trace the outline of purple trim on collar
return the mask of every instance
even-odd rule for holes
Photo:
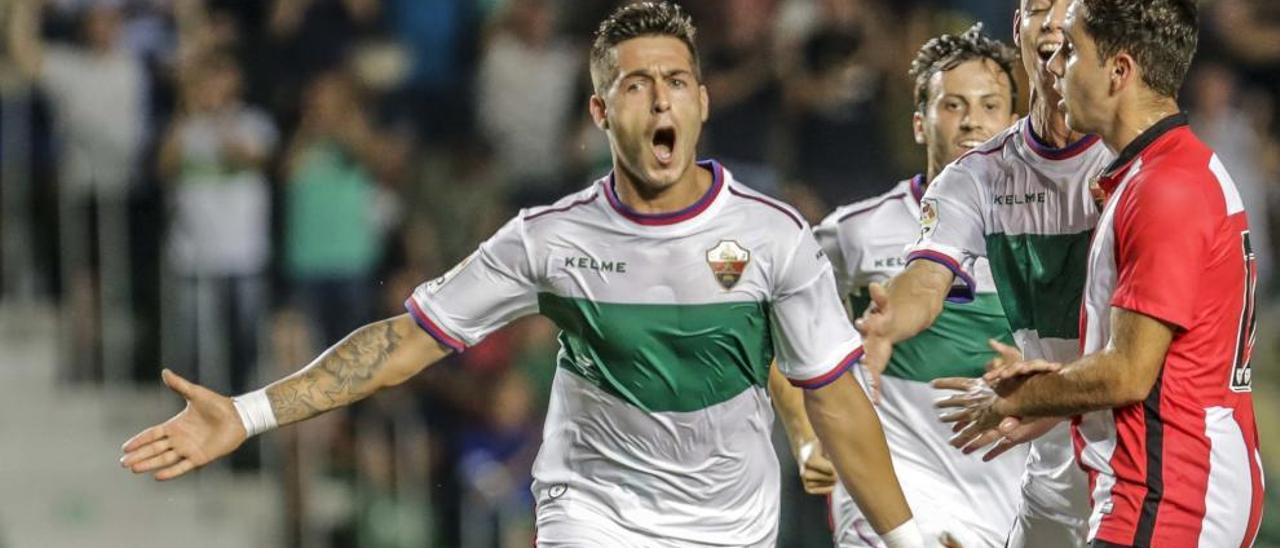
[[[925,193],[924,180],[923,174],[916,174],[910,181],[910,192],[918,204],[920,203]]]
[[[1063,160],[1075,157],[1089,148],[1101,138],[1096,135],[1088,135],[1062,148],[1055,148],[1047,144],[1036,134],[1031,126],[1031,120],[1029,116],[1024,122],[1022,131],[1025,141],[1030,148],[1039,155],[1050,160]]]
[[[616,181],[612,171],[605,182],[605,194],[611,206],[621,215],[638,224],[649,226],[674,224],[694,218],[709,207],[724,186],[723,167],[715,160],[697,161],[696,166],[712,171],[714,181],[705,194],[697,201],[684,209],[674,212],[651,214],[637,212],[623,203],[617,195],[615,186]]]

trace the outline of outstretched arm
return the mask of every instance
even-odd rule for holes
[[[309,418],[334,408],[352,404],[382,389],[400,384],[451,352],[417,326],[408,314],[363,326],[327,351],[305,368],[268,386],[266,392],[278,424],[285,425]]]
[[[1174,327],[1150,316],[1113,306],[1111,313],[1111,325],[1115,327],[1112,343],[1102,351],[1088,355],[1051,373],[1032,376],[1003,397],[997,408],[1002,414],[1031,417],[1069,416],[1141,402],[1149,395],[1158,378],[1175,332]]]
[[[250,428],[259,431],[304,420],[335,408],[352,404],[384,388],[400,384],[450,352],[415,324],[408,314],[368,324],[355,331],[301,370],[235,402],[229,398],[187,381],[167,370],[163,374],[164,382],[187,401],[186,408],[164,423],[147,428],[124,444],[121,464],[136,473],[154,472],[158,481],[175,478],[232,452],[248,438]],[[255,401],[266,403],[255,408]]]
[[[1013,416],[1022,418],[1065,417],[1138,403],[1146,399],[1156,383],[1176,328],[1138,312],[1112,306],[1111,321],[1114,331],[1111,343],[1104,349],[1064,365],[1037,360],[1016,363],[994,371],[984,379],[945,378],[933,381],[933,386],[961,392],[936,403],[938,407],[959,409],[942,418],[947,422],[966,422],[966,426],[957,437],[966,440],[997,427],[1005,417]]]
[[[947,267],[929,260],[914,260],[885,286],[875,283],[870,284],[868,289],[872,304],[856,324],[863,337],[864,356],[862,363],[870,374],[870,385],[873,399],[878,401],[880,389],[880,376],[888,364],[894,344],[912,337],[929,327],[941,312],[955,276]]]

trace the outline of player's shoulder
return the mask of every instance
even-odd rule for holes
[[[996,169],[1005,164],[1012,158],[1016,157],[1015,145],[1027,118],[1022,118],[1010,126],[989,139],[985,142],[962,155],[948,166],[968,171],[981,172]]]
[[[758,223],[771,230],[778,230],[788,234],[793,233],[798,230],[808,230],[808,224],[797,210],[787,203],[756,190],[737,180],[726,170],[724,192],[728,193],[726,206],[745,210],[753,223]]]
[[[918,177],[901,181],[885,192],[878,195],[841,206],[824,218],[820,226],[836,228],[842,230],[850,230],[870,224],[876,224],[880,217],[886,214],[896,214],[901,212],[901,206],[905,201],[915,199],[913,192],[923,192],[922,185],[917,186]]]
[[[1210,166],[1216,154],[1191,131],[1189,127],[1184,126],[1173,130],[1162,139],[1152,144],[1150,149],[1138,154],[1138,159],[1143,165],[1138,176],[1143,179],[1157,179],[1167,174],[1173,174],[1199,182],[1211,181],[1215,177]]]
[[[536,224],[541,224],[553,219],[565,220],[591,213],[592,207],[602,200],[603,186],[598,180],[590,185],[576,192],[567,195],[549,204],[524,208],[518,214],[520,220],[528,226]]]
[[[1234,212],[1243,208],[1238,190],[1224,165],[1213,150],[1195,136],[1186,126],[1175,130],[1167,139],[1155,144],[1151,150],[1139,155],[1135,162],[1137,171],[1129,185],[1131,202],[1140,202],[1163,207],[1159,209],[1176,209],[1188,214],[1205,206],[1213,206],[1215,210],[1223,207]]]
[[[940,192],[946,194],[980,192],[984,186],[988,186],[1008,177],[1013,170],[1011,165],[1018,157],[1016,142],[1025,117],[977,147],[964,154],[946,166],[929,184],[929,194],[936,195]]]

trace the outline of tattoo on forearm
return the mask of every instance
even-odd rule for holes
[[[356,331],[300,372],[268,388],[267,394],[278,423],[282,425],[305,419],[334,408],[352,403],[369,395],[377,388],[374,378],[378,371],[384,367],[402,339],[402,334],[396,332],[393,322],[385,321],[366,326]]]

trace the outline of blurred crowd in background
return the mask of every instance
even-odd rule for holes
[[[54,301],[62,314],[59,377],[69,384],[155,383],[162,364],[222,393],[239,393],[285,375],[362,323],[403,312],[402,303],[413,287],[462,259],[520,208],[550,202],[608,172],[609,144],[585,112],[590,86],[585,59],[594,28],[618,3],[601,0],[10,0],[0,4],[4,35],[0,80],[0,301]],[[555,328],[542,318],[521,321],[401,387],[344,411],[267,436],[231,459],[237,473],[268,474],[282,481],[290,546],[529,546],[533,531],[529,477],[555,361]],[[931,36],[985,21],[987,33],[1010,40],[1014,0],[703,0],[684,3],[695,19],[712,115],[703,133],[702,156],[717,158],[747,184],[794,204],[813,223],[837,205],[877,194],[924,168],[923,151],[911,140],[912,84],[905,75],[917,48]],[[1266,0],[1205,0],[1199,59],[1181,98],[1196,130],[1218,151],[1242,191],[1259,242],[1263,284],[1275,289],[1272,265],[1280,152],[1280,4]],[[798,494],[798,484],[786,487],[788,512],[811,514],[799,521],[784,518],[783,539],[826,538],[822,501]],[[1255,383],[1274,391],[1276,324],[1263,318]]]

